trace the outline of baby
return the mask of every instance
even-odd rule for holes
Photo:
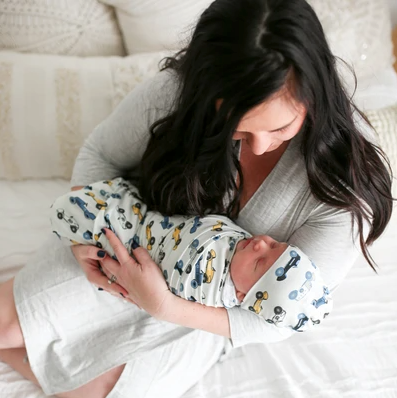
[[[92,244],[104,249],[114,258],[114,252],[101,230],[105,227],[113,230],[130,252],[133,241],[146,248],[155,262],[160,266],[171,291],[182,298],[210,306],[230,308],[237,305],[262,317],[269,323],[279,327],[289,327],[297,331],[302,331],[320,322],[332,310],[332,300],[317,268],[302,251],[285,243],[278,242],[266,235],[252,236],[226,217],[215,215],[201,217],[174,216],[169,217],[147,210],[146,206],[140,199],[137,189],[129,182],[120,177],[110,181],[97,182],[80,190],[71,192],[58,198],[52,206],[51,220],[54,231],[59,237],[66,238],[74,244]]]

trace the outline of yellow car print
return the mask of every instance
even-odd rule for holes
[[[180,233],[183,228],[185,225],[185,223],[182,223],[176,227],[173,233],[172,238],[175,242],[175,244],[173,248],[173,250],[176,250],[181,242]]]
[[[151,232],[151,227],[153,226],[154,222],[155,221],[151,221],[146,227],[146,231],[147,245],[147,250],[152,250],[152,246],[155,242],[155,237],[152,237]]]
[[[262,308],[261,304],[263,300],[267,300],[268,298],[268,292],[266,291],[263,292],[259,291],[256,293],[256,297],[257,299],[255,302],[253,306],[249,306],[249,310],[254,312],[257,314],[259,314],[261,312]]]
[[[96,198],[94,193],[92,192],[87,192],[85,193],[88,197],[89,195],[96,203],[96,208],[99,210],[105,209],[107,207],[107,203],[105,201]]]
[[[207,257],[206,270],[203,276],[203,282],[206,283],[211,283],[215,272],[216,270],[213,268],[212,263],[214,258],[216,258],[216,252],[212,249],[208,252]]]
[[[133,213],[138,216],[139,220],[139,222],[141,222],[143,218],[143,216],[140,209],[141,209],[141,205],[139,202],[137,203],[136,204],[132,206]]]
[[[217,231],[222,231],[222,227],[228,225],[223,222],[218,220],[216,224],[212,227],[212,230]]]
[[[101,232],[97,234],[94,234],[94,239],[96,243],[96,246],[100,248],[102,248],[103,247],[101,243],[100,244],[99,240],[102,234],[102,232]]]
[[[111,186],[113,185],[113,181],[109,180],[105,180],[107,181],[103,181],[103,183],[108,185]]]

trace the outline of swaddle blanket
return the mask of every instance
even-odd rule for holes
[[[148,250],[152,258],[161,268],[171,291],[182,298],[216,307],[223,306],[230,307],[239,303],[233,299],[234,289],[222,292],[229,273],[229,267],[237,242],[251,235],[233,223],[227,217],[210,215],[203,218],[197,217],[175,216],[169,217],[147,210],[147,206],[140,200],[137,187],[120,177],[114,180],[97,182],[77,191],[73,191],[58,198],[51,207],[51,220],[53,231],[61,238],[66,238],[74,244],[89,244],[98,246],[114,256],[112,249],[101,229],[111,228],[129,251],[134,241]]]

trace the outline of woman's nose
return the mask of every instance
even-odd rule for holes
[[[246,138],[247,143],[253,154],[257,155],[261,155],[267,151],[270,147],[272,143],[272,141],[268,134],[264,133],[251,133],[249,137]]]

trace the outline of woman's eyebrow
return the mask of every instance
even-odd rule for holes
[[[291,122],[284,126],[273,130],[268,131],[271,133],[272,132],[276,132],[280,130],[282,130],[288,127],[297,119],[298,115],[296,115],[294,119]]]

